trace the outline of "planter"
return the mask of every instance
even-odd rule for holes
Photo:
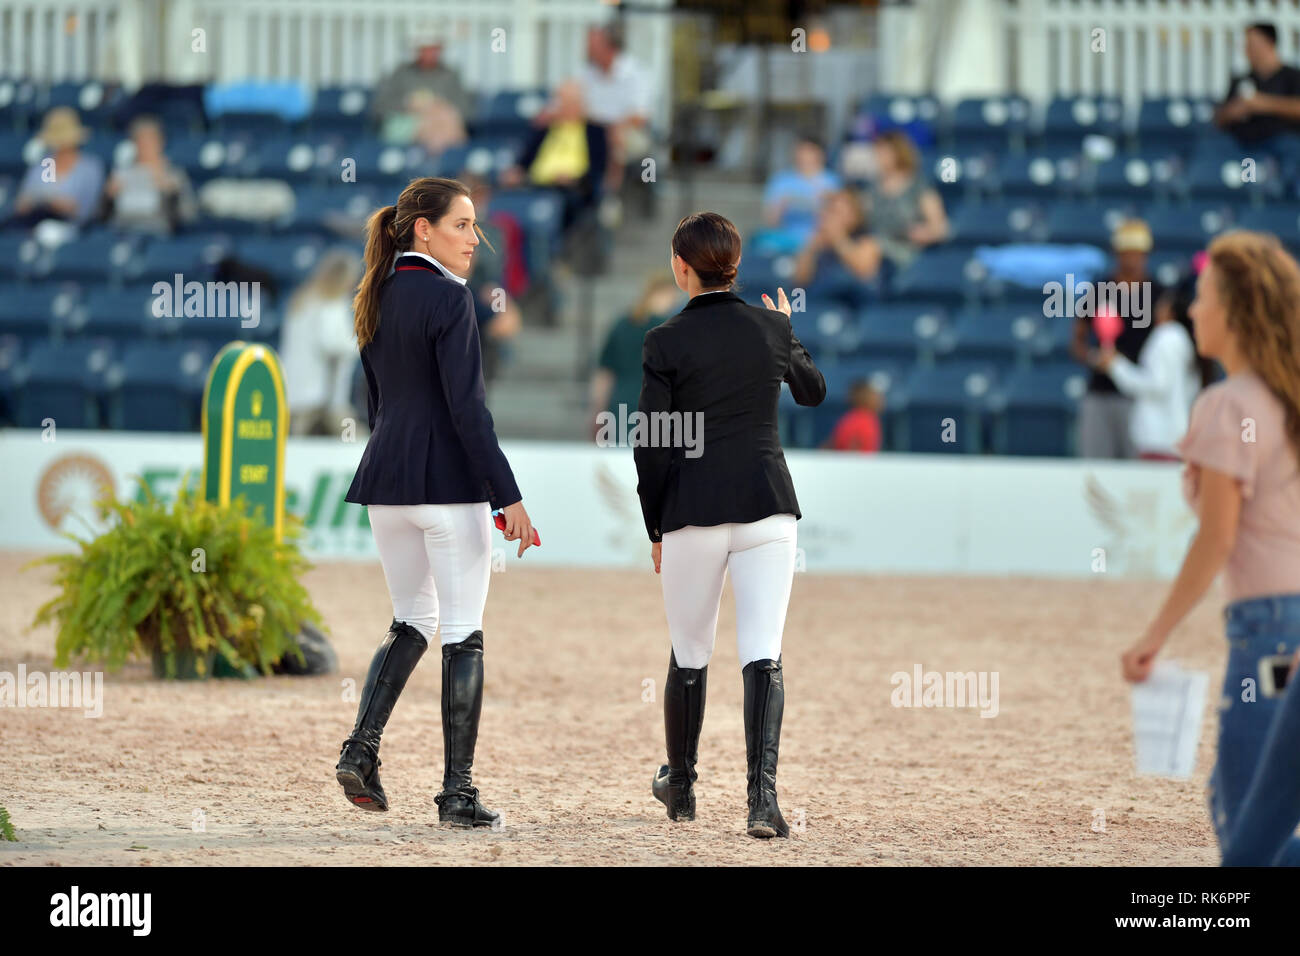
[[[216,649],[199,654],[190,649],[177,649],[174,653],[176,671],[174,679],[185,680],[207,679],[214,676],[214,669],[218,656]],[[156,679],[167,679],[165,655],[156,649],[152,654],[153,672]],[[199,672],[198,664],[201,659],[203,663],[203,673]]]

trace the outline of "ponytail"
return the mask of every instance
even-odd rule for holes
[[[414,225],[417,219],[424,218],[435,224],[445,216],[452,201],[457,195],[470,196],[470,188],[457,180],[432,177],[413,179],[400,195],[396,205],[384,206],[372,214],[366,224],[366,241],[364,253],[365,270],[353,302],[355,331],[359,349],[364,349],[373,339],[379,328],[381,288],[399,250],[410,250],[413,241]],[[479,235],[487,242],[480,229]]]
[[[380,288],[396,253],[395,223],[396,219],[396,206],[388,205],[378,210],[370,216],[366,226],[367,239],[364,252],[365,270],[353,302],[355,331],[359,349],[365,347],[373,338],[378,328]]]

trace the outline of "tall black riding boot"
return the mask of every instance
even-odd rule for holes
[[[702,726],[707,686],[707,667],[695,669],[678,668],[674,652],[670,657],[669,671],[664,687],[664,713],[668,764],[661,766],[652,783],[652,793],[666,806],[669,820],[693,821],[695,817],[695,800],[693,784],[697,778],[695,768],[698,752],[698,741]]]
[[[362,693],[354,731],[344,742],[335,774],[349,802],[361,808],[374,811],[386,811],[389,807],[377,773],[381,763],[378,754],[381,735],[400,694],[427,647],[427,641],[415,627],[394,619],[386,636],[373,658]]]
[[[439,821],[462,827],[491,827],[499,818],[499,814],[484,807],[478,798],[478,790],[471,785],[471,773],[483,696],[483,633],[476,630],[462,642],[442,645],[442,712],[445,764],[443,790],[434,798],[439,807]]]
[[[766,659],[751,662],[742,669],[744,689],[744,717],[748,770],[748,815],[747,834],[757,837],[788,837],[789,829],[781,814],[777,801],[775,782],[784,700],[783,678],[781,661]]]

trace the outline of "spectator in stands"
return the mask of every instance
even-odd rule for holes
[[[172,165],[164,153],[164,134],[161,126],[153,117],[140,116],[131,123],[129,134],[135,148],[135,159],[132,165],[114,172],[109,178],[105,192],[112,205],[111,222],[116,228],[168,236],[180,226],[193,220],[197,214],[197,200],[185,171]]]
[[[1190,301],[1179,301],[1178,291],[1170,288],[1157,301],[1151,330],[1140,350],[1139,361],[1135,363],[1118,352],[1114,346],[1105,347],[1095,354],[1093,366],[1109,376],[1120,392],[1133,400],[1130,422],[1131,442],[1140,458],[1148,460],[1180,461],[1176,446],[1186,433],[1191,405],[1201,386],[1201,375],[1192,338],[1178,316],[1187,311]]]
[[[1282,63],[1277,50],[1277,30],[1271,23],[1254,23],[1245,30],[1245,52],[1250,68],[1250,73],[1232,79],[1224,102],[1215,110],[1214,121],[1220,128],[1233,135],[1242,145],[1276,158],[1289,182],[1300,170],[1300,70]]]
[[[571,79],[557,86],[547,112],[548,122],[534,130],[515,164],[502,173],[500,179],[504,186],[531,185],[556,189],[564,200],[563,225],[565,231],[599,202],[607,163],[608,147],[604,128],[588,120],[581,84]]]
[[[1086,458],[1124,459],[1134,457],[1130,428],[1132,401],[1102,369],[1093,367],[1094,351],[1100,343],[1094,330],[1092,315],[1077,315],[1070,350],[1077,360],[1093,368],[1084,396],[1080,400],[1078,423],[1078,454]],[[1112,234],[1112,248],[1115,255],[1115,272],[1104,281],[1129,284],[1130,312],[1135,301],[1148,305],[1159,300],[1164,290],[1148,274],[1148,259],[1152,246],[1151,232],[1145,221],[1134,219],[1122,222]],[[1114,341],[1114,349],[1132,363],[1140,363],[1140,352],[1151,330],[1151,316],[1145,313],[1121,316],[1118,336]]]
[[[614,24],[589,28],[587,36],[587,67],[581,77],[589,119],[605,127],[609,149],[609,157],[604,186],[610,227],[615,227],[621,214],[617,194],[623,180],[625,166],[639,162],[650,153],[649,121],[651,112],[649,79],[642,67],[625,51],[622,30]]]
[[[874,452],[880,451],[882,440],[879,414],[884,408],[884,397],[865,380],[857,380],[850,387],[849,399],[850,409],[840,418],[823,447],[835,451]]]
[[[290,433],[297,435],[339,435],[344,417],[359,417],[350,400],[355,366],[359,361],[355,338],[352,300],[361,276],[361,263],[352,252],[336,251],[324,254],[310,277],[295,291],[288,305],[281,341],[281,349],[288,403],[291,411]]]
[[[946,241],[951,230],[942,199],[936,190],[921,175],[919,154],[911,139],[899,129],[880,134],[874,141],[875,175],[869,191],[868,213],[872,224],[872,233],[880,244],[884,257],[899,270],[909,264],[923,248]]]
[[[523,230],[511,215],[490,210],[491,190],[486,180],[472,173],[463,172],[457,178],[470,188],[478,226],[486,244],[475,249],[468,284],[474,295],[485,382],[492,382],[502,362],[509,355],[509,344],[521,329],[521,316],[517,301],[525,286],[520,263],[523,251]]]
[[[468,138],[465,123],[461,113],[447,101],[426,90],[416,90],[409,95],[407,111],[414,121],[413,141],[424,148],[432,156],[438,156],[447,149],[464,144]]]
[[[866,219],[857,194],[850,189],[840,188],[825,194],[816,227],[796,257],[793,278],[798,287],[812,283],[819,270],[831,263],[840,263],[855,277],[867,282],[876,278],[881,268],[882,254],[879,242],[868,233]]]
[[[45,115],[38,137],[47,151],[45,156],[28,170],[19,187],[11,221],[13,225],[34,226],[48,218],[80,225],[92,219],[98,211],[104,183],[104,167],[99,159],[80,150],[87,135],[76,110],[70,107],[55,107]]]
[[[382,138],[387,142],[409,144],[417,139],[417,133],[423,129],[426,135],[432,135],[426,127],[431,124],[445,127],[440,135],[445,138],[457,125],[464,127],[464,118],[472,114],[472,99],[464,87],[456,70],[442,63],[443,41],[435,34],[425,34],[418,43],[414,61],[400,66],[376,87],[370,107],[372,116],[379,124]],[[436,105],[431,118],[429,95],[442,105]]]
[[[775,174],[766,186],[763,198],[763,215],[766,228],[756,234],[752,240],[755,251],[770,254],[794,254],[807,242],[816,228],[819,209],[825,194],[842,187],[838,174],[827,168],[825,147],[813,136],[801,136],[795,143],[791,167]]]
[[[594,433],[598,428],[596,417],[601,411],[610,411],[617,416],[620,405],[626,406],[628,415],[637,410],[643,375],[643,345],[645,334],[676,312],[680,295],[675,281],[669,275],[656,275],[647,279],[640,297],[629,313],[616,320],[607,334],[591,380],[589,422]]]

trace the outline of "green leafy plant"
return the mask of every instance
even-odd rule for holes
[[[310,566],[297,545],[302,522],[286,514],[282,541],[276,542],[273,529],[239,497],[230,507],[218,506],[197,494],[187,474],[170,506],[156,498],[141,478],[139,499],[123,502],[108,494],[96,504],[108,530],[88,540],[66,532],[63,536],[79,544],[78,551],[40,557],[26,566],[53,565],[59,594],[38,609],[32,626],[57,622],[55,666],[66,667],[74,657],[104,664],[110,670],[118,670],[128,659],[152,655],[159,676],[207,676],[218,653],[236,672],[252,666],[264,674],[287,653],[302,656],[293,638],[304,620],[320,624],[320,616],[298,578]]]
[[[7,810],[3,806],[0,806],[0,840],[12,842],[18,842]]]

